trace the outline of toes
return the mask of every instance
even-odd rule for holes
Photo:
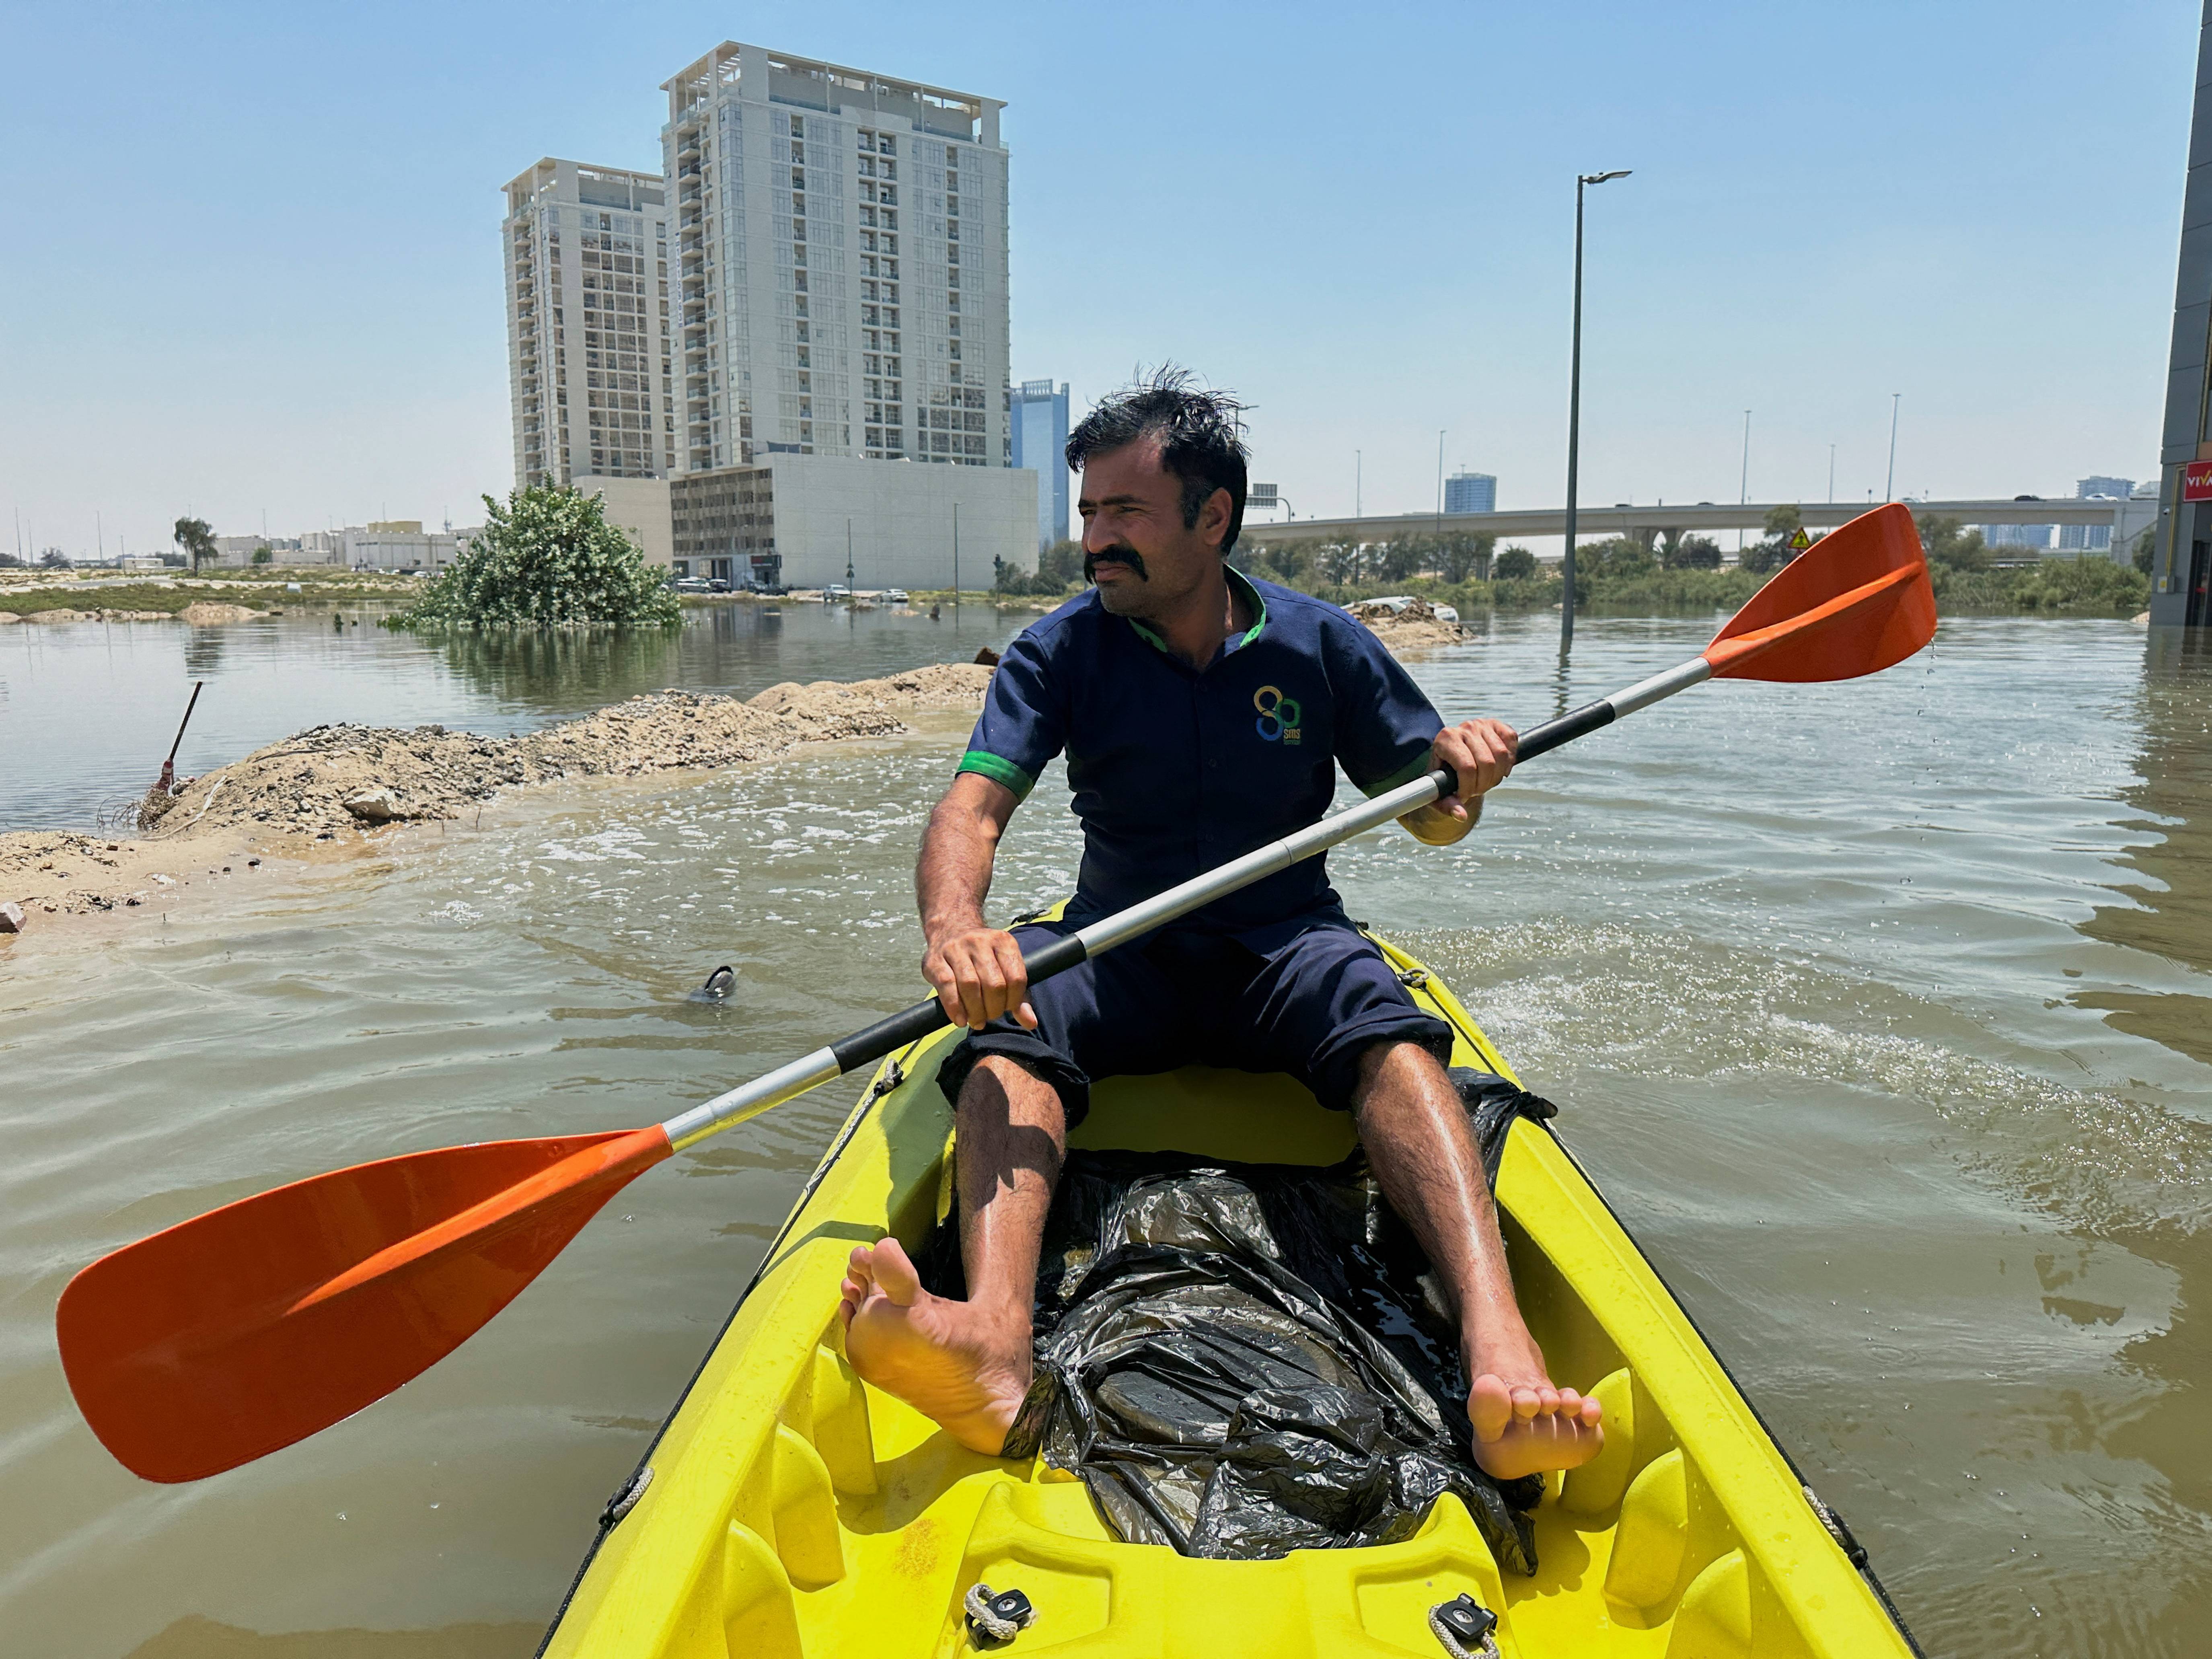
[[[1523,1423],[1530,1421],[1538,1414],[1541,1399],[1534,1389],[1524,1385],[1511,1390],[1511,1404],[1515,1418]]]
[[[1598,1431],[1601,1436],[1602,1406],[1600,1401],[1595,1396],[1586,1396],[1581,1401],[1580,1419],[1585,1428]]]
[[[1558,1390],[1557,1413],[1563,1419],[1571,1419],[1579,1417],[1581,1406],[1581,1398],[1577,1392],[1571,1388],[1563,1388]]]
[[[921,1293],[918,1273],[901,1243],[895,1237],[886,1237],[873,1248],[873,1281],[895,1304],[911,1307]]]
[[[848,1282],[857,1281],[864,1289],[872,1282],[874,1271],[874,1255],[873,1247],[865,1245],[855,1248],[848,1255]]]
[[[1558,1390],[1547,1383],[1538,1387],[1536,1390],[1539,1401],[1539,1414],[1547,1418],[1553,1417],[1559,1413],[1561,1406],[1561,1395]]]
[[[1470,1391],[1468,1409],[1477,1441],[1487,1444],[1500,1440],[1515,1418],[1512,1397],[1502,1381],[1493,1375],[1486,1374],[1477,1377]]]

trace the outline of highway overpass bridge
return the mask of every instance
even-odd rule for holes
[[[1306,540],[1374,542],[1455,530],[1495,535],[1503,542],[1522,538],[1565,538],[1564,507],[1468,514],[1422,514],[1262,521],[1248,517],[1243,533],[1246,540],[1271,546]],[[1657,503],[1580,507],[1577,513],[1577,542],[1623,536],[1645,538],[1666,532],[1703,532],[1737,530],[1762,534],[1766,515],[1783,504],[1796,507],[1808,529],[1831,529],[1869,509],[1866,503]],[[2048,525],[2110,527],[2113,551],[2122,556],[2134,538],[2157,520],[2159,503],[2154,498],[2066,499],[2030,501],[1971,499],[1906,502],[1917,515],[1942,517],[1973,526]]]

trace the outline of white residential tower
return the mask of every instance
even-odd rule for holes
[[[659,176],[546,158],[506,185],[508,211],[503,228],[517,484],[566,484],[592,477],[663,477],[676,466],[678,436],[670,317],[669,229],[664,181]]]
[[[999,138],[1000,101],[727,41],[665,82],[670,118],[662,133],[676,268],[676,474],[743,465],[780,453],[991,466],[1008,466],[1007,155]]]

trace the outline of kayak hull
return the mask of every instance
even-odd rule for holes
[[[1370,1548],[1296,1551],[1275,1561],[1209,1561],[1115,1540],[1072,1474],[967,1452],[901,1402],[862,1384],[842,1357],[836,1292],[851,1248],[891,1232],[914,1249],[945,1212],[951,1115],[933,1074],[957,1033],[946,1031],[895,1057],[876,1075],[697,1376],[603,1528],[543,1651],[607,1659],[838,1655],[947,1656],[975,1652],[961,1607],[970,1587],[1020,1588],[1039,1614],[1012,1650],[1106,1655],[1327,1656],[1440,1653],[1428,1610],[1465,1592],[1498,1616],[1498,1648],[1505,1656],[1667,1656],[1668,1659],[1856,1659],[1916,1651],[1839,1523],[1833,1523],[1577,1163],[1543,1125],[1516,1122],[1498,1173],[1499,1210],[1521,1303],[1556,1382],[1595,1393],[1606,1407],[1607,1447],[1593,1463],[1552,1481],[1534,1518],[1540,1570],[1533,1578],[1501,1571],[1462,1505],[1447,1495],[1410,1540]],[[1353,1126],[1286,1078],[1195,1068],[1100,1084],[1073,1144],[1278,1164],[1333,1164],[1352,1150]],[[1505,1062],[1441,981],[1385,943],[1415,1000],[1455,1027],[1455,1063],[1511,1078]]]

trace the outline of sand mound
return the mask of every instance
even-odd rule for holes
[[[241,605],[209,601],[196,601],[184,608],[179,614],[182,621],[193,625],[210,625],[257,618],[265,613]]]
[[[1394,654],[1457,643],[1464,636],[1461,623],[1441,617],[1428,602],[1416,599],[1399,608],[1372,601],[1357,602],[1348,608],[1352,615],[1367,625]]]
[[[499,739],[428,726],[403,730],[343,725],[315,727],[191,781],[161,817],[159,838],[251,826],[321,840],[361,824],[453,817],[502,788],[574,776],[634,775],[662,769],[712,768],[769,758],[805,743],[896,734],[906,729],[899,714],[926,708],[966,709],[980,707],[989,669],[948,664],[876,681],[778,685],[750,702],[682,690],[645,695],[527,736]]]
[[[505,787],[581,775],[630,775],[676,768],[709,768],[770,758],[807,743],[894,734],[908,730],[899,715],[925,710],[967,711],[980,708],[992,671],[975,665],[939,665],[872,682],[779,685],[750,701],[679,691],[646,695],[523,738],[495,738],[449,732],[435,725],[400,731],[344,725],[313,728],[191,781],[137,837],[46,830],[0,834],[0,902],[18,902],[34,927],[49,916],[92,915],[150,903],[193,883],[249,879],[263,863],[258,852],[300,854],[393,822],[457,817]]]

